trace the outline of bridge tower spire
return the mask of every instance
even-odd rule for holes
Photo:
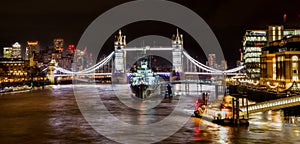
[[[177,32],[176,36],[173,36],[172,40],[172,44],[173,52],[172,50],[173,61],[173,65],[172,70],[176,72],[182,73],[183,72],[183,68],[182,64],[183,62],[182,58],[183,46],[183,35],[178,33],[180,32],[179,31],[177,27]]]
[[[118,33],[118,36],[115,37],[114,47],[115,49],[114,68],[113,66],[113,81],[116,82],[122,82],[124,81],[123,77],[119,77],[124,75],[126,76],[126,61],[126,56],[124,48],[126,47],[126,36],[124,35],[122,35],[122,31],[120,29]],[[120,80],[121,79],[123,80]]]
[[[115,53],[115,63],[114,72],[117,73],[125,73],[125,53],[124,49],[126,45],[126,36],[122,35],[122,31],[120,30],[119,29],[119,33],[118,37],[117,35],[114,43]]]

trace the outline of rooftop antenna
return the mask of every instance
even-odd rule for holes
[[[287,17],[287,16],[286,12],[283,16],[283,21],[285,25]]]

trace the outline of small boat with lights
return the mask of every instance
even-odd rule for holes
[[[238,124],[245,125],[249,125],[248,119],[244,119],[244,117],[241,119],[240,117],[236,117],[237,115],[234,116],[233,112],[232,101],[233,97],[228,95],[226,96],[224,96],[224,98],[220,106],[217,106],[217,104],[212,104],[214,103],[208,104],[207,101],[208,97],[207,94],[203,93],[202,98],[203,99],[197,99],[194,113],[194,116],[200,118],[204,120],[210,121],[217,124],[224,125],[233,125]],[[235,109],[235,111],[241,112],[240,111],[240,110]]]

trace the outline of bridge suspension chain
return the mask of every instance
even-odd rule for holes
[[[110,60],[111,60],[114,54],[114,53],[113,51],[110,55],[95,65],[87,69],[81,71],[75,72],[68,70],[65,69],[60,67],[55,67],[55,69],[61,72],[68,74],[85,74],[93,72],[97,69],[98,69],[104,65]]]

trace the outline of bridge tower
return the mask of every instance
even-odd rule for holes
[[[177,28],[177,33],[175,37],[173,34],[172,41],[172,49],[173,47],[172,54],[172,58],[173,62],[172,71],[176,73],[172,73],[172,76],[170,78],[171,81],[183,79],[185,79],[183,67],[183,37],[182,33],[180,36],[178,29]]]
[[[173,36],[172,40],[172,44],[173,52],[172,50],[173,61],[173,65],[172,70],[176,71],[174,72],[178,72],[180,73],[184,72],[183,69],[182,63],[183,63],[182,57],[183,47],[183,37],[182,33],[180,36],[178,29],[177,28],[177,32],[176,36]]]
[[[124,35],[122,35],[122,31],[120,29],[119,31],[119,35],[115,37],[115,41],[114,44],[115,52],[114,65],[112,74],[112,81],[115,83],[125,83],[127,78],[126,75],[126,69],[125,64],[126,56],[124,48],[126,47],[126,36]]]
[[[52,85],[53,84],[55,83],[54,72],[55,68],[53,67],[57,66],[57,62],[53,59],[52,59],[48,66],[48,70],[47,77]]]

